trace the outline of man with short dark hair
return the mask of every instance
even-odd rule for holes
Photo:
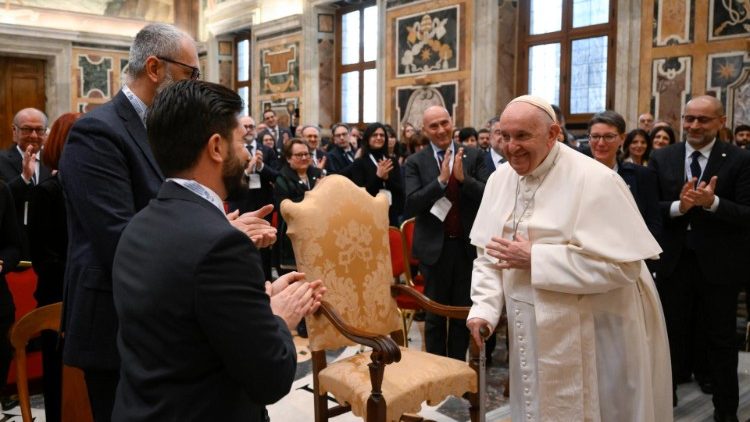
[[[750,148],[750,125],[740,124],[735,127],[734,134],[734,144],[742,148],[746,149]]]
[[[238,113],[242,110],[242,100],[234,91],[217,84],[190,80],[177,82],[158,94],[149,112],[148,123],[149,142],[156,160],[167,178],[155,199],[134,217],[123,232],[115,254],[113,272],[114,302],[119,320],[118,346],[123,362],[112,420],[125,422],[179,420],[268,421],[265,405],[275,402],[288,393],[295,375],[296,351],[290,332],[304,316],[317,310],[322,293],[320,280],[307,284],[302,273],[289,273],[272,284],[265,281],[257,250],[244,234],[231,225],[223,211],[222,201],[232,190],[242,189],[242,178],[249,156],[243,137],[246,131],[239,123]]]
[[[320,142],[320,129],[318,126],[310,125],[305,125],[302,129],[302,137],[307,144],[310,150],[312,165],[321,170],[325,170],[327,159],[327,154],[323,150],[319,148]]]
[[[355,157],[355,152],[352,148],[349,139],[349,127],[343,123],[337,123],[332,126],[333,145],[327,154],[326,167],[327,174],[339,174],[349,178],[351,175],[351,170]]]
[[[485,152],[489,152],[490,146],[491,148],[490,141],[490,130],[487,128],[482,128],[478,130],[478,146],[481,150]]]
[[[14,199],[15,213],[20,230],[22,243],[22,260],[30,260],[27,230],[28,204],[32,188],[50,175],[50,169],[42,163],[40,158],[41,150],[46,139],[47,129],[47,116],[41,111],[34,108],[26,108],[17,112],[13,120],[12,128],[14,144],[7,150],[0,153],[0,177],[10,188]]]
[[[277,151],[277,156],[281,157],[283,156],[284,138],[285,133],[287,138],[291,138],[292,134],[288,128],[281,127],[278,123],[276,112],[272,109],[268,109],[263,112],[263,121],[266,127],[264,132],[270,133],[273,137],[275,141],[275,147]],[[263,134],[259,132],[261,139]]]
[[[736,316],[738,291],[747,278],[745,262],[736,258],[736,252],[748,249],[748,231],[750,227],[750,152],[716,139],[726,120],[722,103],[715,97],[704,95],[692,98],[686,105],[682,120],[684,141],[653,151],[648,164],[658,175],[660,208],[663,220],[663,233],[660,239],[663,250],[657,274],[657,284],[665,315],[672,359],[673,385],[690,380],[693,372],[704,393],[713,393],[714,421],[736,421],[739,398],[738,381],[738,354],[736,346]]]

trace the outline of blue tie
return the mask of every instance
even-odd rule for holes
[[[437,152],[439,166],[440,165],[441,167],[446,153],[446,151],[442,150],[441,150]]]
[[[694,151],[691,155],[692,160],[690,164],[691,175],[697,179],[695,185],[697,185],[700,180],[701,174],[701,167],[698,161],[698,159],[701,155],[700,151]]]

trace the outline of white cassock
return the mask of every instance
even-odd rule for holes
[[[521,177],[507,164],[502,165],[490,176],[471,234],[471,242],[479,249],[472,276],[472,306],[469,318],[480,317],[496,327],[504,302],[507,308],[510,340],[510,399],[512,421],[669,421],[673,420],[670,357],[663,313],[653,280],[642,259],[659,256],[661,249],[646,227],[628,187],[616,172],[582,154],[556,143],[544,162],[528,176]],[[484,249],[492,236],[512,237],[514,229],[532,242],[530,270],[499,270],[493,267],[498,260],[487,255]]]

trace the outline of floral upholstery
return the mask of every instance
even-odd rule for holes
[[[359,329],[385,336],[402,327],[396,304],[390,293],[392,281],[388,232],[388,203],[385,196],[372,197],[369,193],[342,176],[332,175],[322,179],[313,190],[306,193],[303,201],[296,203],[285,201],[281,204],[281,212],[288,225],[287,234],[292,241],[298,270],[305,273],[309,280],[322,279],[328,290],[324,300],[331,304],[347,323]],[[338,348],[354,344],[338,332],[323,315],[306,318],[311,351]]]
[[[460,395],[465,392],[476,392],[477,385],[475,372],[464,362],[427,353],[401,348],[401,361],[387,366],[382,386],[382,393],[387,405],[386,421],[398,421],[403,413],[418,413],[421,408],[421,403],[426,400],[428,404],[435,405],[451,394]],[[366,420],[367,403],[371,390],[368,368],[370,361],[369,353],[361,353],[344,360],[333,363],[319,373],[319,379],[322,392],[329,392],[341,403],[347,402],[351,405],[353,414]]]
[[[331,304],[347,324],[370,333],[386,335],[401,328],[401,319],[394,299],[389,292],[393,282],[388,231],[388,201],[382,194],[375,197],[342,176],[332,175],[324,178],[298,204],[287,200],[281,203],[281,212],[288,225],[287,235],[291,239],[299,271],[305,272],[309,280],[321,278],[328,289],[324,300]],[[382,392],[386,406],[386,421],[398,421],[403,413],[417,413],[423,401],[436,405],[449,395],[462,396],[465,392],[477,392],[477,376],[467,363],[444,357],[401,348],[401,360],[385,366]],[[319,394],[331,393],[340,403],[350,403],[353,414],[366,418],[367,404],[372,388],[368,364],[371,363],[370,353],[361,353],[329,365],[317,373]],[[307,318],[310,350],[316,352],[355,344],[339,333],[323,314]]]

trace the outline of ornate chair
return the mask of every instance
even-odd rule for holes
[[[17,367],[17,386],[23,422],[32,422],[28,383],[26,347],[30,339],[38,335],[44,330],[59,331],[60,326],[62,303],[58,302],[35,309],[22,317],[14,323],[9,334],[11,344],[15,350],[15,359]],[[79,369],[70,367],[64,365],[62,380],[62,413],[61,417],[63,422],[88,422],[93,421],[83,374]]]
[[[477,350],[472,346],[472,364],[397,346],[403,341],[399,314],[394,296],[403,293],[411,296],[423,307],[432,312],[456,318],[466,318],[469,308],[443,306],[431,301],[408,286],[393,283],[389,251],[388,220],[388,202],[384,195],[373,197],[344,177],[333,175],[325,178],[299,203],[284,201],[281,205],[281,212],[288,225],[288,235],[292,242],[298,267],[310,279],[323,279],[328,291],[318,313],[307,319],[310,348],[312,355],[315,421],[326,421],[331,417],[350,411],[368,421],[422,420],[405,414],[419,412],[422,402],[437,404],[449,395],[466,396],[471,403],[470,413],[473,421],[478,420],[478,401]],[[328,364],[325,351],[355,344],[367,346],[373,350]],[[328,408],[328,393],[334,396],[340,405]]]

